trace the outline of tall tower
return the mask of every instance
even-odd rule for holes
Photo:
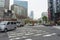
[[[55,18],[55,13],[56,13],[60,12],[60,0],[48,0],[48,11],[50,14],[50,20],[53,20],[54,22]]]
[[[34,13],[35,12],[31,11],[30,18],[34,19]]]

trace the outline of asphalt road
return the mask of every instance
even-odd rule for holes
[[[9,40],[7,33],[0,32],[0,40]]]
[[[25,25],[24,27],[17,28],[16,30],[10,31],[6,33],[0,33],[0,40],[60,40],[60,30],[53,27],[50,27],[49,25],[49,27],[41,25],[29,26]]]

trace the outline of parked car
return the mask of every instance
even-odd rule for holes
[[[53,26],[50,24],[45,24],[45,26]]]
[[[28,23],[28,26],[35,26],[31,23]]]
[[[23,27],[25,24],[22,22],[18,22],[16,23],[17,27]]]
[[[15,21],[3,21],[1,22],[0,23],[0,31],[4,31],[7,32],[9,30],[16,29],[17,26]]]
[[[43,26],[53,26],[55,24],[46,24]]]

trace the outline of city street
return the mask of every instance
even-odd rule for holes
[[[42,25],[38,25],[32,26],[25,25],[24,27],[17,28],[16,30],[10,31],[6,33],[0,33],[0,40],[60,40],[60,30],[56,28],[52,27],[47,27]]]
[[[0,0],[0,33],[0,40],[60,40],[60,0]],[[5,31],[3,32],[1,32],[1,31]]]

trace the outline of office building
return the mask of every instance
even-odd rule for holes
[[[9,4],[10,0],[0,0],[0,18],[2,18],[4,14],[5,9],[9,9]]]
[[[23,8],[28,8],[28,1],[26,1],[14,0],[14,4],[21,6],[25,7]]]
[[[21,17],[19,18],[24,18],[28,16],[27,13],[28,15],[28,2],[26,1],[14,0],[14,3],[11,7],[12,10],[15,10],[13,11]]]
[[[48,12],[49,20],[50,20],[54,21],[56,16],[54,15],[59,12],[60,12],[60,0],[48,0]]]
[[[15,13],[17,18],[22,19],[27,17],[27,9],[21,6],[16,5],[12,5],[11,8]]]
[[[30,16],[31,19],[34,19],[34,13],[35,12],[31,11]]]
[[[48,12],[43,12],[42,15],[43,18],[45,16],[48,17]]]

